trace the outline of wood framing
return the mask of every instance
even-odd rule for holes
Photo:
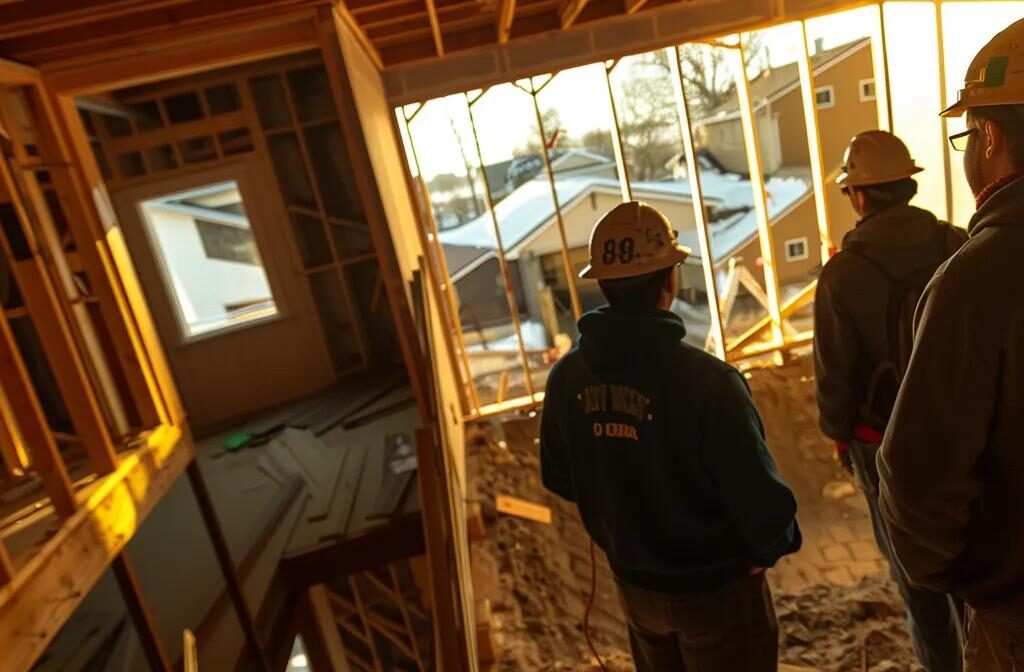
[[[81,507],[40,550],[7,586],[0,587],[0,650],[4,651],[5,672],[26,672],[56,635],[60,627],[72,613],[194,456],[194,448],[189,440],[183,440],[181,431],[171,427],[162,427],[149,436],[146,446],[126,455],[113,473],[103,479]]]
[[[341,35],[344,28],[338,14],[329,8],[321,8],[316,23],[317,34],[329,79],[357,187],[363,203],[373,245],[379,260],[379,273],[385,284],[385,290],[411,387],[422,417],[428,417],[428,406],[431,395],[422,374],[428,365],[418,344],[412,313],[382,202],[378,184],[367,148],[350,76],[345,63],[341,42]]]
[[[561,28],[564,30],[573,26],[582,11],[587,4],[589,0],[565,0],[559,9],[559,16]]]
[[[39,72],[34,68],[12,61],[0,57],[0,85],[25,85],[37,82],[39,78]]]
[[[302,630],[303,640],[314,672],[347,672],[349,668],[343,644],[328,596],[329,590],[322,584],[317,584],[308,588],[300,606],[305,612],[305,626]]]
[[[134,567],[124,551],[114,558],[111,567],[130,615],[144,655],[152,672],[171,672],[173,668],[157,633],[155,622],[143,596]]]
[[[508,42],[510,37],[512,25],[515,17],[516,7],[516,0],[499,0],[499,4],[497,24],[497,37],[499,44],[504,44]]]
[[[435,48],[439,57],[443,57],[445,53],[442,29],[438,19],[438,13],[434,0],[424,0],[427,9],[427,13],[431,28],[431,32],[434,40]]]
[[[731,47],[722,47],[728,49],[728,57],[731,62],[739,103],[748,167],[753,195],[753,201],[761,250],[762,265],[773,340],[777,345],[783,342],[782,320],[779,303],[779,284],[774,256],[774,238],[767,203],[767,195],[761,163],[758,136],[742,44]]]
[[[77,63],[66,66],[57,65],[44,69],[44,78],[53,90],[62,95],[79,95],[138,85],[163,79],[186,76],[215,67],[226,67],[256,60],[276,57],[315,48],[316,42],[313,25],[307,16],[285,24],[269,25],[262,19],[249,27],[243,23],[230,33],[220,30],[195,31],[189,39],[180,39],[160,49],[156,46],[97,61]]]
[[[679,47],[672,47],[666,49],[672,80],[685,158],[688,171],[688,178],[705,283],[705,291],[708,297],[710,323],[709,334],[713,341],[713,350],[719,359],[725,359],[725,335],[719,303],[719,291],[712,247],[710,230],[700,177],[700,170],[692,128],[689,122],[690,118],[689,104],[686,95],[682,70],[680,65],[681,55]]]
[[[382,58],[378,49],[370,40],[367,36],[365,31],[349,10],[345,0],[336,0],[334,4],[334,10],[339,18],[348,28],[352,32],[360,46],[379,70],[384,67]]]
[[[815,96],[814,76],[808,51],[806,23],[800,22],[801,48],[798,53],[798,66],[801,90],[801,98],[808,144],[810,166],[821,249],[821,259],[824,264],[831,256],[833,244],[829,226],[827,191],[825,187],[825,171],[821,143],[820,129]]]

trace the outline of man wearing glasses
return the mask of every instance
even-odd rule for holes
[[[878,547],[891,564],[893,577],[906,604],[909,625],[918,658],[928,672],[958,672],[961,668],[961,642],[958,613],[947,595],[913,587],[893,560],[893,550],[878,510],[878,474],[875,461],[913,345],[914,308],[935,271],[967,239],[963,232],[937,220],[931,212],[908,205],[918,188],[912,176],[920,172],[904,143],[892,133],[875,130],[856,135],[847,149],[838,183],[861,219],[843,241],[842,248],[823,268],[817,287],[815,303],[815,377],[820,423],[823,433],[836,442],[837,458],[855,477],[866,498]]]
[[[954,149],[963,150],[965,175],[978,204],[968,227],[969,241],[935,274],[919,306],[914,351],[879,455],[880,505],[897,556],[911,582],[922,587],[963,597],[967,605],[966,671],[1024,670],[1024,347],[1024,285],[1019,281],[1024,253],[1024,86],[1024,21],[1019,21],[994,37],[973,59],[957,102],[942,112],[943,116],[966,116],[967,130],[951,138]]]

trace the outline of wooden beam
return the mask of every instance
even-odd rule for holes
[[[44,3],[21,2],[0,8],[0,40],[41,31],[69,27],[106,20],[136,11],[163,8],[187,3],[194,0],[48,0]]]
[[[112,561],[132,537],[155,505],[164,495],[194,456],[194,448],[190,440],[183,439],[180,429],[164,426],[150,435],[146,446],[124,457],[115,472],[104,478],[78,511],[70,518],[17,575],[9,585],[0,588],[0,651],[4,651],[4,672],[27,672],[102,575]]]
[[[424,0],[426,5],[428,17],[430,24],[437,54],[441,58],[445,53],[442,31],[438,18],[438,14],[434,0]]]
[[[647,0],[624,0],[625,8],[627,15],[633,15],[639,11],[647,4]]]
[[[337,0],[334,5],[334,14],[352,32],[360,46],[378,69],[383,69],[384,65],[380,53],[375,45],[371,41],[362,27],[349,10],[344,0]]]
[[[22,85],[31,84],[38,81],[39,77],[39,73],[36,69],[4,58],[0,58],[0,85]]]
[[[303,639],[314,672],[346,672],[349,668],[344,645],[336,624],[328,596],[329,590],[321,583],[310,587],[306,592],[303,606],[307,612],[308,620],[308,627],[304,628]]]
[[[573,26],[579,15],[587,4],[589,0],[565,0],[559,10],[559,15],[561,28],[565,30]]]
[[[497,35],[499,44],[504,44],[508,42],[514,20],[516,8],[516,0],[499,0],[497,27]]]
[[[179,42],[164,49],[145,49],[128,59],[122,55],[112,59],[81,63],[70,67],[44,68],[44,76],[49,86],[58,94],[71,96],[139,85],[163,79],[182,77],[213,68],[222,68],[256,60],[266,59],[307,50],[316,46],[315,35],[312,24],[305,19],[286,24],[258,28],[225,35],[216,33],[204,34],[197,39]]]
[[[124,552],[115,557],[111,567],[128,611],[132,619],[133,625],[150,670],[157,672],[171,672],[172,667],[165,649],[159,637],[159,632],[144,598],[134,567]]]

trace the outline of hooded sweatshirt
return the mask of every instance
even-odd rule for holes
[[[542,419],[541,450],[543,482],[548,489],[577,505],[590,536],[604,550],[617,577],[630,584],[664,593],[694,593],[712,590],[748,573],[751,566],[770,567],[783,555],[797,551],[802,540],[795,519],[796,501],[779,476],[765,442],[761,421],[743,377],[730,366],[681,341],[686,332],[680,319],[670,312],[655,310],[634,312],[605,306],[584,316],[579,323],[581,342],[551,369]]]
[[[865,218],[843,238],[842,248],[824,267],[819,278],[815,300],[815,380],[821,430],[835,441],[846,442],[853,438],[855,426],[873,423],[866,408],[871,378],[878,366],[890,356],[889,301],[892,284],[864,255],[882,266],[893,278],[903,278],[922,268],[936,269],[967,240],[965,232],[937,219],[931,212],[907,205],[889,208]]]
[[[968,226],[969,240],[935,275],[919,305],[914,352],[879,454],[880,507],[900,562],[913,584],[958,595],[974,608],[993,608],[1018,620],[1024,619],[1024,285],[1020,275],[1024,249],[1024,178],[998,189],[978,210]]]

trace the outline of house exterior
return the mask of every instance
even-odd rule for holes
[[[834,181],[849,139],[861,131],[878,128],[870,38],[864,38],[826,50],[819,50],[811,59],[815,82],[818,119],[826,180],[829,220],[833,244],[838,246],[846,232],[853,228],[857,217]],[[770,176],[794,167],[809,166],[809,154],[797,63],[790,63],[765,71],[750,82],[751,97],[755,107],[762,164],[765,173]],[[782,254],[776,251],[781,284],[807,277],[806,272],[820,264],[820,254],[816,244],[817,229],[813,200],[789,215],[785,224],[775,235]],[[697,126],[698,143],[730,170],[746,174],[747,165],[738,105],[734,100],[710,112]],[[745,258],[758,257],[756,240],[753,245],[740,253]],[[797,252],[804,238],[808,243],[802,247],[808,254],[786,254],[787,248]]]

